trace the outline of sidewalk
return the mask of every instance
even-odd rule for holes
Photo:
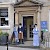
[[[8,50],[39,50],[41,49],[37,49],[27,48],[15,47],[10,47],[9,45]],[[0,46],[0,50],[7,50],[7,47],[5,46]]]

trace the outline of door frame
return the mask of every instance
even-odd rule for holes
[[[33,18],[33,24],[35,23],[34,19],[35,21],[34,15],[24,15],[21,17],[25,18],[24,17],[32,16]],[[27,40],[33,40],[28,37],[29,32],[27,32]]]

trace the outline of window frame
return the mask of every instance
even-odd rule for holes
[[[8,25],[2,26],[0,25],[0,29],[4,28],[3,29],[9,29],[10,28],[10,25],[9,24],[8,8],[0,8],[0,9],[3,9],[4,10],[4,9],[7,9],[7,17],[4,16],[0,16],[0,20],[1,18],[8,18]],[[1,24],[1,23],[0,23]]]

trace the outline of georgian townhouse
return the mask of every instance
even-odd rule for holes
[[[4,32],[8,32],[9,33],[9,37],[11,37],[13,30],[14,26],[16,26],[16,30],[20,22],[21,24],[22,22],[22,26],[24,27],[24,38],[27,40],[32,40],[33,36],[32,29],[33,29],[33,25],[37,23],[40,33],[39,31],[39,37],[41,34],[41,30],[43,30],[43,31],[48,33],[49,31],[50,33],[50,0],[12,0],[14,1],[10,0],[9,1],[7,0],[2,0],[0,3],[0,30],[2,30]]]

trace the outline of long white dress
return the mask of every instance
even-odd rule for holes
[[[37,28],[37,31],[35,27],[33,30],[33,46],[39,46],[39,35],[38,37],[39,30]]]

